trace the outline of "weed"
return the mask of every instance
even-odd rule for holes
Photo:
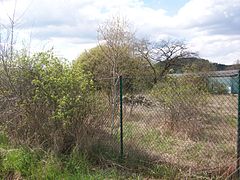
[[[7,150],[7,151],[3,158],[2,162],[3,172],[15,171],[20,173],[24,176],[29,176],[31,171],[31,168],[35,166],[37,161],[36,156],[30,152],[23,148],[18,148],[20,149],[13,149]]]
[[[72,173],[76,172],[84,174],[88,174],[89,172],[89,167],[90,165],[86,155],[80,153],[76,151],[74,151],[69,155],[71,156],[69,156],[65,159],[66,163],[65,165],[67,170]]]

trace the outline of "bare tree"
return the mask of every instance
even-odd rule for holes
[[[16,30],[18,25],[20,25],[23,16],[25,12],[19,16],[17,17],[16,13],[17,5],[17,0],[14,1],[14,6],[11,12],[6,13],[7,20],[6,22],[2,21],[0,21],[0,89],[1,97],[9,102],[12,102],[12,99],[21,99],[21,91],[17,85],[13,82],[17,79],[14,77],[19,69],[17,68],[17,64],[15,60],[15,58],[17,55],[16,51],[15,51],[14,47],[16,43]]]
[[[14,85],[13,85],[10,72],[13,67],[12,68],[13,64],[14,49],[15,39],[15,28],[17,21],[15,15],[16,17],[16,7],[17,1],[15,1],[15,2],[12,14],[10,15],[6,15],[8,16],[9,24],[7,24],[7,25],[0,22],[0,56],[2,72],[1,71],[2,74],[1,78],[4,79],[4,85],[9,87],[12,91],[16,93],[16,91]]]
[[[105,56],[105,57],[110,63],[112,67],[110,73],[112,77],[115,77],[122,73],[118,65],[118,63],[127,59],[124,58],[129,57],[129,56],[133,51],[134,39],[135,41],[134,33],[131,29],[130,24],[127,20],[118,16],[116,17],[112,17],[114,18],[108,20],[100,26],[99,25],[98,32],[98,42],[101,49]]]
[[[117,16],[108,20],[100,26],[99,25],[98,32],[98,40],[99,46],[105,57],[106,61],[108,61],[111,67],[111,72],[109,72],[111,77],[112,77],[111,89],[111,93],[109,96],[110,103],[112,108],[111,107],[112,115],[112,131],[114,127],[115,110],[117,106],[116,92],[117,94],[117,81],[115,79],[121,75],[122,73],[120,66],[121,63],[124,63],[124,61],[127,61],[129,57],[133,55],[133,51],[134,39],[135,39],[133,30],[132,32],[130,26],[130,25],[127,20],[121,17]]]
[[[179,59],[190,58],[195,57],[198,55],[196,53],[189,51],[185,43],[181,41],[169,39],[170,40],[164,40],[156,42],[151,42],[147,40],[141,40],[136,44],[136,48],[138,53],[141,57],[147,61],[153,72],[154,76],[154,83],[158,83],[157,82],[159,78],[163,78],[176,63]],[[162,62],[161,65],[162,67],[160,72],[157,72],[155,64]]]
[[[152,50],[154,49],[153,45],[149,40],[143,39],[138,41],[137,41],[135,50],[136,48],[137,55],[139,55],[139,57],[145,60],[146,60],[153,72],[154,79],[154,83],[157,83],[157,72],[154,66],[154,60],[152,56]]]

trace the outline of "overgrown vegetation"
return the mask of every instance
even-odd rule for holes
[[[187,50],[185,43],[177,40],[164,40],[157,42],[136,39],[127,22],[119,18],[115,18],[99,27],[99,42],[98,46],[84,53],[72,63],[58,57],[51,51],[37,53],[30,55],[26,52],[15,52],[12,44],[7,43],[6,47],[0,49],[0,172],[0,178],[16,179],[20,178],[29,179],[133,179],[144,177],[170,179],[192,178],[198,175],[206,177],[216,177],[223,172],[208,172],[218,166],[222,171],[225,160],[234,160],[235,151],[236,97],[227,95],[222,84],[218,82],[213,84],[213,88],[209,87],[208,78],[193,75],[187,76],[168,75],[177,62],[186,58],[194,58],[196,54]],[[119,75],[123,75],[124,115],[124,157],[119,158],[120,133],[119,128]],[[205,69],[201,64],[197,68],[193,65],[184,68],[188,72],[193,72]],[[232,102],[233,108],[225,114],[230,105],[226,104],[226,97]],[[13,42],[13,27],[12,23],[10,42]],[[205,166],[206,171],[202,172]]]
[[[105,89],[97,88],[101,86],[93,81],[91,74],[83,70],[81,65],[72,65],[58,58],[51,51],[43,53],[39,53],[32,56],[28,56],[24,54],[17,56],[7,74],[3,71],[1,83],[1,118],[6,120],[1,122],[1,162],[1,172],[0,174],[2,178],[26,178],[31,179],[38,178],[47,179],[81,178],[99,179],[110,178],[136,178],[139,176],[159,177],[169,175],[169,173],[178,174],[176,170],[172,170],[162,164],[160,169],[169,169],[170,172],[158,172],[159,168],[152,164],[147,166],[152,170],[147,170],[145,165],[139,165],[144,169],[144,173],[138,170],[137,158],[123,162],[119,161],[118,149],[111,147],[96,153],[96,148],[99,148],[98,144],[104,146],[105,144],[118,143],[118,139],[110,135],[110,120],[104,119],[109,117],[107,107],[109,107],[107,96],[103,96]],[[112,155],[113,159],[108,156],[104,156],[105,151],[110,151],[107,149],[112,149]],[[110,161],[111,167],[103,168]],[[99,167],[98,161],[102,161]],[[134,171],[137,175],[131,175]]]
[[[93,84],[91,80],[91,76],[86,73],[79,67],[72,66],[54,56],[52,52],[34,54],[33,58],[23,55],[16,58],[13,62],[14,64],[9,71],[1,80],[1,100],[5,107],[2,112],[2,117],[6,121],[1,121],[1,125],[13,143],[14,142],[24,144],[31,147],[39,147],[45,150],[52,150],[57,153],[70,150],[75,147],[84,149],[92,139],[82,139],[93,136],[95,128],[100,126],[101,122],[98,116],[100,110],[101,102],[96,99]],[[10,86],[5,87],[6,81],[4,78],[8,79]]]
[[[205,78],[190,76],[175,77],[169,76],[165,80],[154,87],[151,93],[164,107],[165,114],[169,117],[169,126],[170,130],[176,131],[180,131],[182,130],[191,134],[191,136],[197,135],[198,131],[201,131],[201,126],[197,123],[201,123],[198,117],[201,116],[202,110],[208,103],[208,98],[207,85],[204,79]],[[194,125],[194,128],[188,128],[186,130],[184,124]]]
[[[74,151],[68,155],[57,155],[53,153],[49,153],[39,150],[31,150],[27,148],[20,147],[16,148],[4,143],[0,143],[0,178],[3,179],[107,179],[127,179],[125,178],[133,179],[137,179],[141,177],[137,175],[133,175],[119,172],[116,167],[107,168],[107,169],[100,168],[90,160],[90,158],[80,152]]]

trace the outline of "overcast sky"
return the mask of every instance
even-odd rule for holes
[[[127,18],[134,26],[138,37],[145,37],[154,40],[170,37],[185,40],[189,45],[193,51],[197,51],[201,57],[208,59],[213,62],[228,64],[232,64],[238,59],[240,59],[240,0],[0,0],[0,23],[7,24],[7,15],[11,15],[16,1],[16,17],[20,19],[17,26],[18,44],[28,46],[30,42],[31,51],[46,50],[49,48],[54,47],[56,54],[71,60],[77,57],[84,49],[88,49],[96,45],[97,26],[107,19],[117,14]]]

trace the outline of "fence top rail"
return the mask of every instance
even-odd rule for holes
[[[201,77],[237,77],[239,74],[240,70],[227,70],[223,71],[212,71],[206,72],[188,73],[179,73],[167,74],[167,76],[174,77],[186,77],[190,76]],[[120,78],[118,77],[122,76],[124,79],[141,78],[147,79],[148,78],[153,78],[153,76],[135,77],[130,76],[126,75],[120,75],[120,76],[104,77],[95,78],[94,80],[115,80]]]
[[[171,76],[203,76],[218,77],[231,77],[238,76],[239,72],[239,70],[228,70],[224,71],[213,71],[207,72],[191,73],[182,73],[172,74],[168,74]]]

